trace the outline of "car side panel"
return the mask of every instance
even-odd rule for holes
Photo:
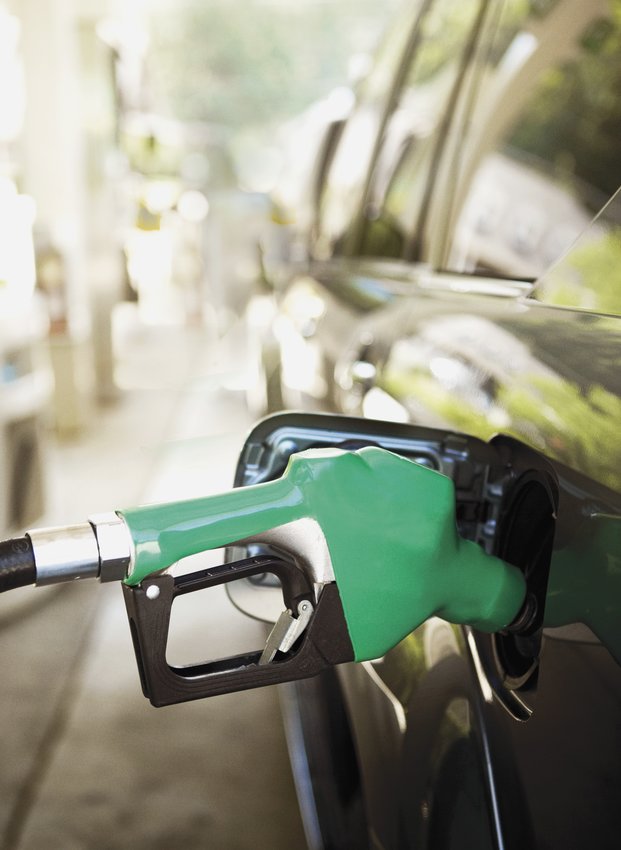
[[[617,430],[621,390],[617,367],[621,350],[621,325],[619,319],[554,308],[521,300],[428,290],[373,312],[359,329],[360,342],[351,347],[336,369],[342,376],[363,350],[367,361],[378,351],[374,381],[362,393],[343,381],[338,399],[342,409],[365,413],[365,400],[378,387],[418,424],[441,424],[488,440],[498,431],[515,436],[559,462],[565,494],[558,517],[552,576],[557,597],[565,591],[574,601],[564,609],[567,622],[559,626],[557,611],[543,641],[537,686],[524,695],[531,717],[523,723],[510,716],[495,699],[486,699],[486,687],[495,690],[499,669],[483,670],[483,687],[470,668],[470,682],[478,682],[476,696],[455,695],[438,714],[461,714],[461,738],[472,740],[481,778],[481,805],[472,804],[466,816],[463,802],[453,801],[468,823],[476,823],[473,811],[482,813],[478,823],[489,822],[488,840],[506,847],[525,847],[535,834],[541,847],[616,846],[621,822],[617,805],[621,782],[617,755],[621,750],[621,668],[613,656],[621,657],[619,642],[605,615],[592,616],[593,605],[604,611],[607,597],[621,599],[621,588],[611,585],[607,569],[620,559],[621,456]],[[402,748],[418,753],[419,763],[401,762],[398,822],[417,843],[438,835],[424,819],[433,817],[433,798],[443,773],[437,762],[421,769],[420,753],[408,743],[408,730],[419,724],[417,705],[435,666],[426,660],[424,636],[413,635],[375,667],[390,692],[399,699],[407,719]],[[603,589],[599,599],[589,598],[580,609],[584,583]],[[466,664],[463,644],[458,639],[446,651]],[[598,532],[597,515],[607,516],[610,527],[606,537]],[[450,847],[464,846],[453,833],[443,836]],[[467,711],[451,704],[466,699]],[[452,724],[444,717],[436,733]],[[396,769],[385,759],[384,774]],[[362,703],[349,702],[354,715]],[[494,650],[488,646],[487,657],[494,660]]]

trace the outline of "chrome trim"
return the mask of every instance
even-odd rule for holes
[[[99,578],[103,582],[122,580],[127,574],[132,560],[133,548],[130,534],[124,520],[115,513],[93,515],[88,522],[80,524],[28,530],[27,534],[32,544],[35,563],[37,585],[46,585],[86,578]]]
[[[501,706],[517,721],[524,722],[530,718],[533,712],[529,705],[522,700],[515,691],[509,690],[502,681],[497,681],[495,688],[487,675],[484,662],[479,652],[473,631],[470,627],[464,627],[465,634],[470,656],[481,694],[485,702],[489,704],[495,700]]]
[[[324,850],[321,828],[315,797],[302,724],[297,703],[297,699],[294,682],[279,684],[278,690],[281,712],[284,724],[285,735],[302,823],[308,850]]]
[[[403,705],[390,689],[374,667],[374,662],[366,661],[360,663],[375,686],[384,696],[388,701],[394,714],[395,719],[400,733],[405,734],[407,727],[407,721],[405,711]]]
[[[528,296],[534,290],[534,283],[526,281],[507,278],[486,277],[446,272],[429,272],[416,275],[416,282],[421,289],[444,290],[456,293],[468,293],[506,297]]]
[[[96,578],[99,574],[99,549],[93,527],[86,522],[81,524],[51,528],[34,529],[27,532],[32,544],[36,569],[36,585],[45,585],[85,578]]]
[[[100,562],[99,577],[102,582],[123,580],[131,570],[133,548],[130,534],[124,519],[114,512],[90,515],[89,522],[93,528],[97,541]]]
[[[494,693],[485,673],[472,631],[466,630],[466,637],[479,687],[482,696],[485,702],[489,704],[493,703]]]

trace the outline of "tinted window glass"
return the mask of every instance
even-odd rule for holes
[[[518,278],[536,278],[567,250],[621,181],[621,159],[618,154],[621,112],[621,1],[579,4],[570,0],[544,4],[525,0],[508,0],[493,36],[483,53],[480,94],[471,124],[472,132],[459,157],[460,190],[455,199],[454,234],[448,260],[449,269],[462,272],[478,272]]]
[[[365,222],[361,254],[386,257],[401,257],[425,199],[425,194],[433,169],[434,158],[445,138],[458,85],[461,80],[481,5],[480,0],[437,0],[423,20],[417,48],[414,52],[408,74],[396,107],[388,122],[365,209]]]
[[[608,314],[621,315],[621,190],[619,190],[590,226],[573,245],[570,252],[549,270],[537,284],[533,293],[535,298],[550,303]],[[618,364],[615,360],[613,368],[618,375]]]
[[[411,7],[404,18],[399,18],[396,25],[390,30],[381,47],[372,70],[357,92],[357,103],[344,129],[331,165],[320,202],[319,234],[314,247],[314,254],[320,258],[329,256],[342,239],[359,209],[364,192],[365,181],[372,158],[390,91],[416,17],[416,3],[413,11]]]

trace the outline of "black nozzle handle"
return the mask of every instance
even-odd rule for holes
[[[20,538],[16,538],[0,541],[0,592],[6,591],[36,583],[36,570],[35,559],[32,544],[29,537],[25,536]]]
[[[157,707],[310,677],[335,664],[354,660],[354,655],[338,590],[334,581],[325,585],[318,600],[311,620],[301,639],[301,645],[285,657],[262,664],[262,650],[181,667],[171,667],[166,657],[171,608],[176,596],[263,573],[272,573],[281,579],[284,602],[291,610],[297,610],[297,600],[314,599],[312,583],[303,571],[293,563],[268,556],[257,556],[186,575],[174,577],[168,574],[147,577],[141,584],[133,586],[124,585],[123,589],[143,692],[153,705]]]

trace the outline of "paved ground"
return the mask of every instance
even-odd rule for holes
[[[305,847],[286,754],[276,690],[266,689],[154,710],[141,695],[119,586],[85,582],[78,585],[20,591],[0,599],[0,661],[3,678],[0,703],[0,846],[6,850],[85,850],[211,848],[226,850],[297,848]],[[79,442],[52,450],[49,523],[80,521],[90,513],[133,504],[215,492],[229,486],[236,454],[250,424],[240,389],[239,341],[234,331],[217,347],[204,332],[145,328],[129,321],[121,338],[119,380],[125,388],[117,404],[101,412],[97,428]],[[261,646],[263,629],[233,610],[222,591],[209,591],[209,599],[195,599],[174,618],[174,652],[185,662]]]

